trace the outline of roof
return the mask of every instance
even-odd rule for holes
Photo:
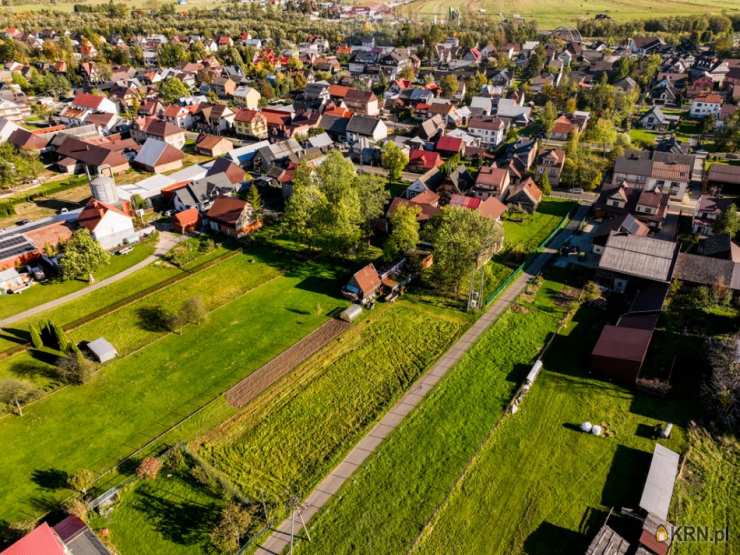
[[[622,555],[626,554],[631,544],[605,523],[592,541],[586,551],[586,555]]]
[[[208,218],[227,225],[234,225],[236,224],[248,203],[237,197],[220,196],[216,198],[212,206],[207,213]]]
[[[202,134],[198,139],[196,143],[197,147],[202,149],[211,150],[218,146],[220,143],[225,142],[233,149],[233,143],[228,139],[226,137],[208,134]]]
[[[138,164],[152,168],[161,165],[183,160],[184,154],[180,150],[165,142],[149,136],[134,160]]]
[[[112,359],[116,357],[118,353],[114,346],[109,341],[102,337],[99,338],[88,343],[87,347],[96,357],[99,361],[104,362]]]
[[[138,124],[140,129],[147,135],[157,137],[166,137],[179,134],[184,133],[183,129],[167,121],[154,118],[148,117],[145,118]]]
[[[653,329],[643,329],[609,325],[605,325],[595,346],[592,352],[592,356],[596,356],[642,363],[647,353],[653,333]]]
[[[197,207],[192,207],[185,210],[175,213],[173,217],[174,222],[181,228],[197,225],[199,217],[199,213]]]
[[[685,253],[679,253],[677,257],[673,277],[677,279],[697,284],[713,286],[720,280],[728,287],[734,290],[740,290],[740,263],[718,258]]]
[[[115,206],[103,202],[92,198],[79,214],[77,219],[78,225],[84,227],[90,231],[94,231],[100,221],[108,211],[113,211],[128,217],[126,213],[121,209]]]
[[[512,199],[513,198],[521,193],[527,196],[533,203],[537,204],[542,200],[543,194],[542,192],[531,177],[527,177],[526,179],[513,187],[509,192],[508,199]]]
[[[229,159],[221,157],[215,160],[205,175],[209,177],[224,173],[229,181],[233,186],[246,180],[247,175],[244,170]]]
[[[649,471],[640,501],[639,506],[648,512],[667,521],[670,504],[677,475],[680,456],[675,452],[661,445],[656,443]]]
[[[86,93],[77,94],[71,104],[78,106],[82,106],[94,110],[98,108],[105,98],[105,97],[97,95]]]
[[[371,263],[358,271],[353,275],[353,279],[365,296],[372,293],[381,285],[381,278],[373,264]]]
[[[367,116],[353,115],[347,124],[346,131],[363,135],[372,135],[377,126],[380,124],[381,120],[378,118]]]
[[[38,527],[3,551],[1,555],[65,555],[65,550],[62,542],[50,526],[46,523],[42,523]]]
[[[677,243],[648,237],[612,233],[607,241],[606,246],[599,262],[599,268],[625,274],[657,281],[668,281],[671,275],[672,265]]]
[[[448,152],[460,152],[464,145],[462,139],[446,135],[442,135],[439,139],[435,148],[439,151]]]
[[[260,111],[248,109],[241,109],[236,112],[234,120],[237,122],[250,123],[256,119],[265,119],[264,115]]]
[[[713,182],[740,185],[740,166],[715,163],[710,168],[708,175],[708,181]]]

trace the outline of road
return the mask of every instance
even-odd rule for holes
[[[435,386],[457,363],[479,338],[498,319],[523,291],[531,277],[539,274],[559,247],[573,234],[590,209],[590,203],[579,207],[574,218],[550,243],[547,249],[536,257],[525,270],[488,308],[484,313],[410,389],[362,439],[357,443],[337,466],[320,482],[303,502],[302,518],[306,523],[338,492],[341,487],[394,429],[420,404]],[[299,533],[300,519],[296,516],[295,524],[290,517],[284,520],[256,550],[257,555],[280,554],[290,545],[292,526]]]
[[[185,237],[166,231],[160,231],[157,245],[154,254],[147,257],[138,263],[116,274],[72,293],[26,310],[0,321],[0,328],[9,326],[70,302],[101,288],[121,280],[148,266],[166,253]]]

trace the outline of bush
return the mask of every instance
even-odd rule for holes
[[[92,376],[96,366],[88,359],[76,348],[72,348],[68,353],[62,356],[57,359],[56,374],[62,383],[81,385],[87,383]]]
[[[72,489],[83,495],[93,486],[96,479],[95,473],[88,469],[80,469],[71,475],[68,480],[68,486]]]
[[[215,547],[221,551],[229,553],[237,551],[240,546],[240,537],[245,535],[253,520],[253,515],[249,510],[234,502],[231,502],[224,507],[218,523],[211,533],[211,540]]]
[[[162,467],[162,462],[155,457],[146,457],[141,462],[137,468],[136,473],[140,479],[153,480],[157,477]]]
[[[68,499],[63,503],[63,507],[64,511],[70,515],[77,516],[80,520],[85,521],[87,520],[88,512],[88,508],[85,502],[81,499],[77,497],[72,498]]]

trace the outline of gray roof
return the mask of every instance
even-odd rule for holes
[[[92,341],[87,344],[88,349],[93,353],[100,362],[105,362],[114,358],[118,355],[118,353],[113,345],[103,337],[101,337],[93,341]]]
[[[380,122],[378,118],[367,116],[353,115],[350,120],[346,128],[348,132],[356,133],[362,135],[371,136]]]
[[[740,290],[740,263],[724,259],[685,253],[679,253],[673,274],[674,278],[692,283],[711,286],[721,280],[725,286],[735,290]]]
[[[328,134],[324,132],[320,134],[309,137],[308,141],[311,147],[318,148],[329,148],[334,144],[332,140]]]
[[[639,506],[648,512],[661,518],[667,520],[680,458],[679,454],[656,443],[650,467],[640,501]]]
[[[649,237],[616,234],[612,233],[607,241],[605,249],[599,262],[599,268],[633,276],[659,281],[669,281],[676,247],[676,243],[672,241],[665,241]]]

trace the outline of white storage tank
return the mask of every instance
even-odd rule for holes
[[[117,204],[119,201],[118,191],[113,177],[105,175],[98,175],[90,181],[90,188],[93,198],[107,204]]]

